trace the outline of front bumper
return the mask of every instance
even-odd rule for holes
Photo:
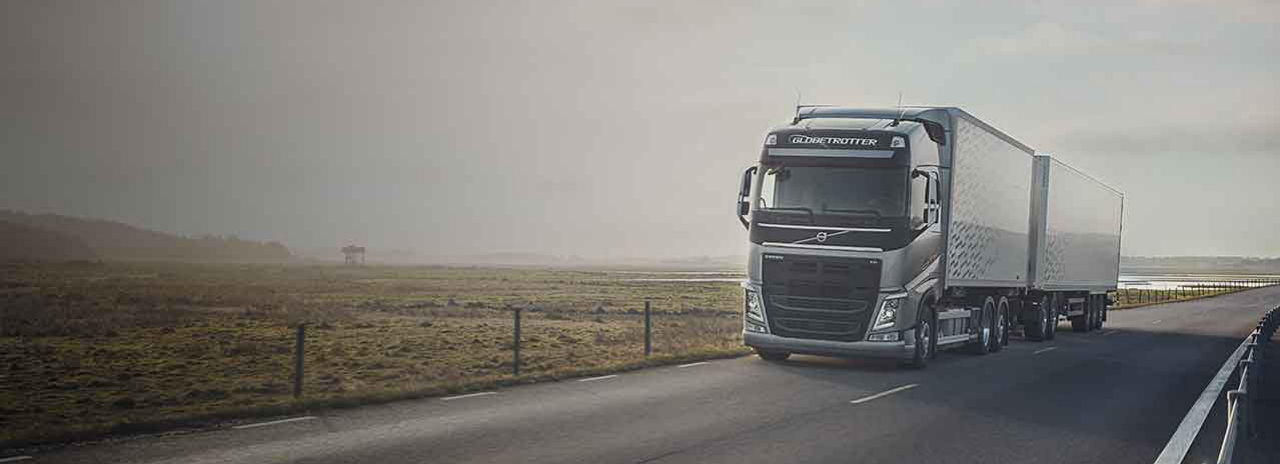
[[[915,350],[913,330],[907,330],[902,333],[906,341],[890,342],[844,342],[781,337],[771,334],[743,331],[744,345],[761,350],[782,351],[800,354],[845,357],[858,357],[904,359],[912,359]]]

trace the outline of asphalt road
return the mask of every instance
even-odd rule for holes
[[[946,351],[924,371],[900,369],[893,363],[797,356],[782,364],[751,357],[640,371],[594,380],[581,379],[499,390],[492,394],[450,399],[438,398],[322,413],[319,417],[257,427],[162,436],[67,448],[38,455],[26,462],[258,463],[362,463],[509,462],[674,463],[743,462],[1150,463],[1155,459],[1201,391],[1267,308],[1280,304],[1280,286],[1201,300],[1114,312],[1103,331],[1077,335],[1063,323],[1056,341],[1036,343],[1016,340],[1002,352],[985,356]],[[1186,462],[1203,462],[1216,452],[1220,415],[1213,414],[1201,435],[1213,435],[1195,446]]]

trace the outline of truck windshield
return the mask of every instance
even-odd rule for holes
[[[873,217],[903,217],[906,213],[907,194],[906,183],[907,177],[905,168],[796,167],[773,166],[764,169],[758,207],[763,209],[781,211],[792,210],[818,215],[853,215]]]

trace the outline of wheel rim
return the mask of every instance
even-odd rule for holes
[[[930,324],[926,321],[921,321],[920,326],[917,332],[917,346],[920,346],[921,359],[927,359],[931,353],[932,348],[931,339],[932,341]]]
[[[1005,327],[1006,329],[1006,324],[1005,311],[997,311],[998,316],[998,322],[997,326],[996,341],[999,344],[1003,344],[1005,340],[1006,336]]]

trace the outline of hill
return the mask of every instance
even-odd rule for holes
[[[250,262],[276,262],[292,259],[289,249],[277,242],[262,242],[243,240],[233,237],[204,236],[192,238],[145,229],[114,221],[74,217],[54,214],[30,214],[14,211],[0,210],[0,222],[21,226],[27,231],[20,233],[15,230],[13,239],[4,244],[5,249],[39,245],[50,240],[64,240],[68,238],[79,241],[98,259],[122,261]],[[31,259],[58,260],[59,253],[46,248],[49,254]],[[43,235],[32,235],[32,229],[47,233]],[[64,239],[52,239],[50,233]],[[67,250],[74,250],[74,246],[68,244]]]
[[[0,222],[0,261],[48,261],[57,262],[95,260],[98,256],[81,240],[73,236],[10,222]]]

